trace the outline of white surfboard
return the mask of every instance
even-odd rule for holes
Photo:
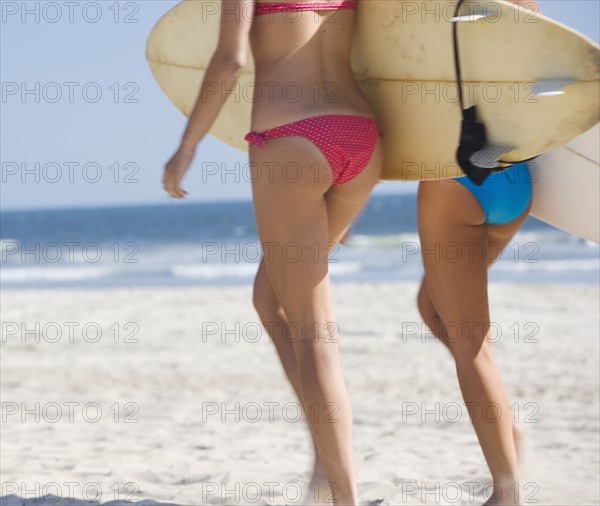
[[[599,47],[592,41],[564,25],[501,0],[466,0],[458,27],[466,106],[477,105],[480,118],[486,125],[489,145],[513,147],[501,159],[517,161],[550,151],[571,140],[597,123],[600,118]],[[447,178],[463,175],[455,160],[461,121],[453,64],[452,31],[455,0],[358,0],[352,57],[354,72],[374,111],[380,128],[385,133],[383,180],[419,180]],[[191,112],[206,69],[217,43],[220,24],[220,0],[185,0],[160,19],[148,39],[146,56],[154,77],[168,98],[187,116]],[[230,96],[210,133],[230,145],[243,150],[248,148],[243,136],[250,130],[251,93],[254,80],[254,63],[250,58],[239,79],[237,95]],[[314,20],[314,13],[306,12],[293,16],[294,23],[300,15]]]
[[[554,151],[543,155],[531,162],[533,189],[533,200],[531,214],[541,220],[575,235],[600,244],[600,126],[597,125],[584,134]]]

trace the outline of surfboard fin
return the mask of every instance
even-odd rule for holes
[[[514,149],[513,147],[503,146],[488,145],[485,125],[477,121],[476,107],[473,106],[463,111],[464,116],[461,125],[461,133],[458,148],[456,154],[456,158],[459,165],[464,172],[475,185],[482,185],[490,174],[504,170],[512,164],[500,161],[501,156]]]
[[[467,15],[456,16],[449,19],[449,21],[454,23],[463,22],[472,22],[490,17],[494,17],[490,14],[486,13],[472,13]]]
[[[469,159],[471,163],[481,168],[495,170],[501,170],[506,167],[500,162],[502,155],[513,150],[513,147],[503,146],[486,145],[484,148],[472,154]]]
[[[532,96],[555,96],[564,94],[566,92],[562,89],[569,85],[574,83],[576,81],[570,80],[545,80],[543,81],[539,81],[533,84],[535,90]]]

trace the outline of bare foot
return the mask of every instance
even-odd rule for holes
[[[485,502],[483,506],[521,506],[520,498],[521,496],[521,490],[519,482],[503,482],[503,487],[496,483],[493,488],[490,498]]]
[[[505,489],[504,491],[500,492],[499,489],[496,489],[490,498],[485,502],[483,506],[519,506],[522,504],[517,500],[515,500],[515,495],[514,490]]]
[[[312,476],[309,482],[308,486],[306,506],[323,505],[333,505],[332,493],[325,472],[319,459],[316,459],[313,470]]]
[[[503,487],[502,489],[498,484],[494,487],[492,495],[482,506],[520,506],[521,504],[519,498],[521,492],[517,483]],[[525,447],[525,441],[527,434],[526,429],[522,423],[513,423],[513,436],[517,457],[520,465],[522,463]]]

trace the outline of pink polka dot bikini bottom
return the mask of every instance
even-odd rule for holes
[[[318,115],[273,128],[260,133],[256,132],[249,132],[244,138],[250,144],[262,149],[266,140],[294,136],[305,137],[318,147],[327,160],[333,174],[333,185],[339,185],[347,182],[358,176],[367,166],[373,153],[379,134],[377,126],[374,120],[366,117],[346,115]]]

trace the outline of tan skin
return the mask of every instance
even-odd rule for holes
[[[443,256],[423,255],[425,274],[418,296],[418,306],[424,321],[432,331],[449,349],[455,361],[459,383],[465,404],[472,407],[469,412],[479,441],[500,497],[491,499],[489,504],[519,504],[515,499],[514,485],[518,480],[518,453],[519,431],[514,427],[507,393],[492,350],[487,283],[487,271],[526,219],[528,211],[513,222],[503,225],[490,225],[485,223],[485,214],[478,201],[464,186],[454,181],[434,181],[420,183],[418,199],[419,229],[423,251],[434,251],[436,245],[452,243],[460,247],[460,261],[446,261]],[[485,413],[484,408],[493,404],[499,407],[502,414],[496,422],[496,412]],[[446,333],[447,324],[451,330]]]
[[[352,422],[351,409],[338,355],[339,334],[330,298],[327,253],[343,236],[366,202],[381,172],[382,158],[380,140],[366,169],[350,182],[337,186],[331,185],[331,172],[321,151],[304,137],[286,137],[267,141],[262,150],[253,145],[249,151],[253,179],[252,188],[257,227],[265,254],[257,273],[254,290],[254,305],[273,341],[287,376],[305,410],[316,451],[313,479],[318,484],[313,490],[321,501],[327,498],[337,504],[358,505],[352,449]],[[350,11],[306,12],[287,17],[281,14],[262,16],[252,23],[253,0],[222,0],[223,11],[239,13],[222,17],[218,46],[209,65],[198,99],[177,152],[165,166],[164,188],[173,198],[180,199],[186,195],[180,184],[194,157],[197,145],[210,129],[222,106],[220,95],[208,93],[210,82],[232,87],[245,63],[249,42],[254,56],[257,88],[262,92],[252,109],[252,130],[258,132],[315,115],[332,114],[372,117],[371,109],[354,79],[349,61],[354,13]],[[292,162],[299,169],[291,179],[281,168]],[[294,247],[286,252],[284,246],[293,243]],[[326,483],[327,491],[318,485]]]
[[[350,114],[370,116],[369,108],[350,73],[348,61],[352,13],[342,12],[308,17],[294,23],[272,23],[262,32],[259,21],[252,33],[250,21],[223,20],[218,46],[207,72],[199,97],[178,150],[165,167],[164,188],[173,198],[180,199],[186,195],[181,182],[195,154],[196,146],[209,130],[222,105],[218,96],[207,93],[206,83],[222,83],[231,88],[245,62],[248,38],[250,34],[257,67],[257,83],[294,81],[301,84],[303,101],[293,103],[276,92],[274,101],[258,101],[253,110],[252,129],[258,131],[316,114]],[[357,504],[351,445],[351,415],[337,353],[337,345],[304,337],[324,330],[321,325],[335,321],[331,307],[326,262],[309,261],[313,249],[297,265],[276,258],[261,262],[255,283],[254,302],[262,321],[267,323],[287,376],[304,406],[336,402],[338,423],[328,425],[309,419],[317,454],[313,479],[325,477],[331,482],[333,499],[339,504]],[[310,182],[305,175],[293,185],[280,176],[271,179],[257,178],[253,190],[259,232],[263,243],[294,241],[302,245],[304,254],[316,242],[320,245],[339,241],[364,204],[381,169],[381,150],[378,146],[371,162],[363,174],[351,182],[334,188],[321,177],[315,182],[314,162],[326,176],[322,154],[309,142],[300,137],[269,141],[263,150],[250,149],[250,160],[260,164],[291,160],[310,170]],[[511,224],[494,227],[483,224],[483,213],[478,203],[463,186],[449,181],[434,187],[431,182],[422,184],[419,197],[421,235],[428,241],[479,240],[480,244],[496,242],[503,248],[522,223],[524,216]],[[471,308],[480,322],[488,321],[486,263],[457,266],[468,272],[474,286],[461,288],[458,294],[452,293],[453,279],[459,272],[426,262],[426,277],[419,296],[419,306],[427,324],[439,329],[441,320],[454,321],[453,310],[461,319],[465,317],[452,301],[455,295],[464,296],[477,292],[481,295]],[[486,337],[479,334],[475,345],[463,348],[449,344],[459,368],[468,364],[461,385],[465,398],[499,398],[504,407],[508,401]],[[496,483],[515,478],[517,472],[515,437],[509,422],[488,428],[475,413],[474,424]],[[342,91],[334,104],[314,100],[314,82],[325,88],[330,83],[339,84]],[[428,201],[447,204],[442,214],[455,220],[447,224],[454,232],[445,236],[441,227],[428,217],[434,209]],[[283,338],[281,330],[289,322],[299,323],[303,339],[295,343]],[[254,0],[222,0],[245,10]],[[510,504],[507,494],[500,494],[495,503]],[[324,23],[333,15],[337,17],[335,26]],[[477,387],[469,388],[469,378],[476,380]],[[531,1],[516,2],[531,7]],[[276,37],[282,43],[268,44]],[[461,213],[448,213],[449,207]]]
[[[525,221],[529,211],[510,223],[502,225],[485,224],[485,213],[476,198],[461,184],[453,180],[420,182],[418,197],[418,221],[422,252],[435,251],[435,247],[452,243],[460,247],[459,261],[449,261],[441,255],[423,254],[425,274],[418,296],[418,306],[424,321],[432,331],[448,348],[454,358],[460,387],[466,406],[473,406],[469,411],[479,441],[494,482],[494,492],[486,504],[491,505],[511,505],[520,504],[518,461],[520,430],[514,425],[507,392],[494,356],[491,340],[487,271]],[[492,421],[496,416],[491,412],[485,413],[484,408],[493,404],[501,409],[498,421]],[[514,1],[526,8],[535,9],[538,5],[529,1]]]

